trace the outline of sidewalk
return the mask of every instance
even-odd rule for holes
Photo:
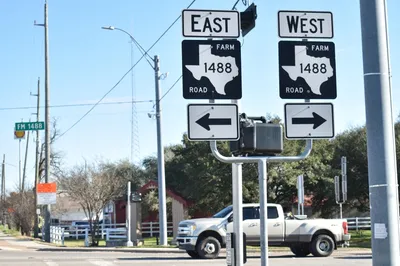
[[[0,231],[0,250],[16,251],[31,250],[57,252],[116,252],[139,253],[181,253],[185,255],[186,251],[175,248],[156,248],[134,247],[66,247],[56,246],[55,244],[42,242],[28,237],[15,237],[7,235]],[[350,248],[340,248],[334,252],[347,253],[351,253],[355,252],[360,253],[370,253],[371,249]],[[290,252],[288,249],[270,248],[268,253],[275,253]],[[247,248],[247,254],[255,255],[260,254],[260,249],[251,249]],[[226,252],[225,248],[222,248],[220,254],[225,254]]]
[[[21,237],[19,238],[7,235],[0,231],[0,250],[13,250],[17,251],[19,250],[34,249],[47,248],[48,246],[37,242],[30,238],[26,237]]]

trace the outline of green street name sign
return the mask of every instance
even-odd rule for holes
[[[45,128],[45,123],[43,122],[18,122],[20,123],[15,123],[15,130],[18,131],[36,130],[44,130]]]

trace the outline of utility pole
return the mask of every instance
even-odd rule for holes
[[[45,183],[49,183],[50,167],[50,120],[49,107],[50,103],[49,76],[49,51],[48,28],[48,11],[47,0],[45,0],[44,9],[44,24],[37,24],[35,20],[34,25],[39,26],[43,26],[45,30]],[[44,226],[45,240],[46,242],[50,242],[50,233],[51,211],[50,206],[48,203],[45,207],[45,222]]]
[[[372,247],[372,260],[374,266],[382,265],[393,266],[400,265],[400,246],[398,218],[399,214],[399,208],[397,184],[397,172],[395,158],[393,119],[390,71],[387,16],[386,0],[362,0],[360,4],[364,79],[367,138],[368,171],[369,183],[371,227],[372,231],[371,243]]]
[[[27,135],[26,148],[25,153],[24,164],[22,178],[22,186],[21,191],[24,192],[25,185],[26,171],[27,156],[28,152],[29,141],[30,131],[28,131]],[[29,122],[31,121],[30,119]]]
[[[38,238],[39,232],[38,223],[37,202],[37,191],[36,189],[39,182],[39,149],[40,143],[39,130],[36,130],[36,144],[35,165],[35,177],[34,196],[35,211],[34,230],[34,238]],[[40,112],[40,78],[38,78],[37,89],[37,94],[33,94],[32,96],[36,96],[37,98],[37,106],[36,117],[37,117],[36,121],[39,122]]]
[[[165,176],[164,153],[164,149],[162,141],[161,118],[161,107],[160,100],[161,94],[159,69],[160,69],[159,63],[159,59],[156,54],[154,57],[155,83],[156,110],[157,132],[157,149],[158,157],[157,155],[158,167],[158,179],[159,213],[159,227],[160,245],[165,246],[167,245],[167,226],[166,203],[166,197]]]
[[[6,223],[6,213],[5,208],[6,210],[5,203],[6,199],[5,188],[5,154],[3,154],[2,171],[1,175],[2,175],[1,189],[1,193],[2,213],[2,225],[4,226]]]

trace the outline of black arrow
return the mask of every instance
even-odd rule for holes
[[[207,113],[202,117],[195,122],[204,128],[209,131],[210,129],[210,125],[231,125],[231,119],[229,118],[208,118],[210,117],[210,113]]]
[[[328,121],[322,117],[314,112],[312,112],[313,117],[296,118],[292,118],[292,124],[313,124],[313,129],[315,129],[317,128],[325,122]]]

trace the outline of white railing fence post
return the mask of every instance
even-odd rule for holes
[[[64,235],[65,229],[63,228],[61,228],[61,245],[64,246],[64,240],[65,236]]]
[[[85,246],[88,247],[89,245],[88,228],[85,228]]]
[[[358,222],[358,217],[355,218],[356,226],[356,231],[358,232],[359,231]]]

